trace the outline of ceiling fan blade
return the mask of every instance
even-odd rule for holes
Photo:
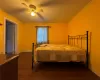
[[[54,5],[61,4],[61,1],[63,0],[50,0],[45,2],[41,4],[40,3],[40,7],[50,6]],[[66,1],[67,0],[65,0],[65,1]]]
[[[15,9],[11,11],[15,13],[19,13],[24,12],[29,10],[25,8],[20,8],[22,9]]]
[[[38,12],[36,12],[37,15],[43,20],[44,20],[44,17]]]
[[[39,6],[41,7],[50,6],[55,4],[55,1],[50,0],[50,1],[45,2],[40,4]]]
[[[47,1],[43,3],[42,3],[38,6],[43,7],[50,6],[59,5],[68,4],[72,4],[76,2],[76,0],[51,0]]]
[[[31,4],[30,3],[29,8],[30,8],[34,10],[36,10],[37,9],[35,5]]]
[[[27,5],[27,4],[23,2],[22,4],[27,7],[29,7],[29,5]]]
[[[26,2],[31,0],[22,0],[21,4],[28,8],[29,8],[29,4],[30,3]]]

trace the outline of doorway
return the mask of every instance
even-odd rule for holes
[[[8,20],[4,21],[6,22],[5,29],[5,52],[7,55],[12,54],[16,52],[16,24]]]

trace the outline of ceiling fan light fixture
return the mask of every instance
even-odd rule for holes
[[[34,11],[32,11],[31,14],[31,16],[35,16],[36,15]]]

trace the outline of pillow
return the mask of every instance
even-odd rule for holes
[[[40,45],[40,47],[44,47],[48,45],[47,44],[44,44]]]

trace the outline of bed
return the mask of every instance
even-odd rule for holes
[[[71,62],[69,61],[78,62],[85,62],[86,58],[86,54],[85,56],[86,50],[76,47],[72,46],[65,44],[67,45],[63,45],[49,44],[44,44],[40,46],[41,47],[36,48],[35,52],[36,60],[39,62]]]
[[[68,35],[68,44],[58,44],[60,45],[56,44],[43,44],[38,47],[34,50],[34,44],[33,42],[32,55],[32,69],[33,67],[34,60],[34,56],[36,57],[36,61],[39,62],[72,62],[70,61],[75,62],[81,62],[85,63],[88,68],[88,31],[85,32],[87,33],[83,35],[71,36]],[[82,41],[85,40],[86,40],[86,49],[83,49],[82,46]],[[80,44],[81,46],[80,47],[78,46],[77,48],[76,43],[78,43],[79,40],[81,44]]]

